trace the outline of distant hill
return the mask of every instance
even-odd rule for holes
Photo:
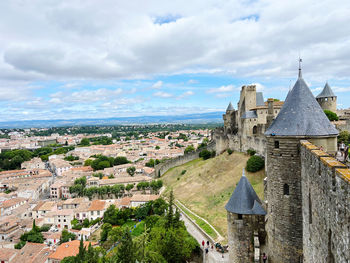
[[[173,188],[175,198],[179,200],[188,208],[211,223],[221,235],[227,238],[227,215],[224,207],[231,196],[236,186],[242,175],[242,170],[245,166],[249,156],[242,153],[235,152],[229,155],[225,152],[219,156],[205,161],[201,159],[197,159],[180,166],[171,169],[161,177],[166,187],[165,195]],[[263,180],[265,176],[264,169],[256,173],[245,173],[248,179],[257,193],[260,199],[263,199]],[[185,174],[181,175],[182,170],[186,170]]]
[[[159,116],[150,116],[128,117],[120,117],[100,119],[99,118],[89,119],[71,119],[43,120],[36,120],[12,121],[0,122],[0,128],[29,128],[33,127],[42,128],[52,127],[69,126],[76,126],[99,125],[121,125],[144,124],[150,124],[173,123],[190,123],[194,124],[201,123],[222,123],[222,112],[211,112],[209,113],[199,113],[183,115]]]

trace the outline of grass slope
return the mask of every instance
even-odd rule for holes
[[[165,194],[168,194],[172,187],[175,198],[179,200],[187,207],[200,216],[206,219],[209,223],[213,225],[221,235],[227,238],[227,225],[225,205],[231,196],[242,174],[242,170],[245,166],[249,156],[242,153],[233,152],[230,156],[226,152],[221,155],[205,161],[201,159],[197,159],[180,166],[172,168],[161,177],[166,187]],[[263,181],[265,174],[263,170],[256,173],[250,173],[246,172],[247,177],[260,198],[263,199]],[[186,170],[185,174],[181,175],[182,170]]]

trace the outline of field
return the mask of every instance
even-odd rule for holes
[[[242,175],[242,171],[245,166],[249,156],[242,153],[233,152],[230,156],[226,152],[221,155],[205,161],[201,159],[197,159],[180,166],[172,168],[161,177],[166,187],[165,195],[169,193],[172,188],[175,198],[181,201],[189,209],[205,219],[216,228],[221,235],[227,238],[227,226],[225,205],[231,196],[237,183]],[[263,180],[265,176],[264,169],[256,173],[250,173],[246,172],[247,177],[260,198],[263,199]]]

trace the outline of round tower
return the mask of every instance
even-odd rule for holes
[[[330,122],[319,105],[302,77],[300,68],[299,71],[299,77],[293,88],[289,93],[280,112],[266,132],[267,142],[266,160],[267,166],[267,194],[266,198],[268,202],[267,209],[267,223],[266,227],[267,233],[269,256],[269,263],[278,263],[282,262],[299,263],[303,260],[302,200],[301,177],[300,140],[306,139],[318,146],[322,146],[326,151],[331,152],[336,151],[336,137],[339,133]]]
[[[262,207],[261,202],[245,175],[243,169],[243,174],[232,195],[225,207],[227,211],[228,233],[229,257],[229,262],[236,263],[254,262],[254,232],[258,233],[258,237],[263,240],[265,236],[264,231],[264,217],[266,213]]]
[[[324,87],[324,88],[320,94],[316,97],[317,102],[318,102],[323,110],[329,110],[335,113],[336,113],[337,107],[337,97],[333,92],[331,88],[328,84],[328,82],[327,82]]]

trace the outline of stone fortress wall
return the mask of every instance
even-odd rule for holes
[[[202,149],[201,150],[197,150],[193,152],[174,158],[168,160],[155,166],[154,176],[156,177],[160,177],[161,176],[170,169],[174,167],[182,165],[188,162],[196,159],[199,158],[199,154]],[[215,141],[210,141],[212,142],[209,142],[206,148],[207,149],[211,151],[216,149]]]
[[[302,141],[300,150],[301,158],[301,166],[303,226],[303,248],[304,262],[318,262],[322,263],[341,262],[350,262],[350,171],[347,167],[316,147],[308,141]]]

